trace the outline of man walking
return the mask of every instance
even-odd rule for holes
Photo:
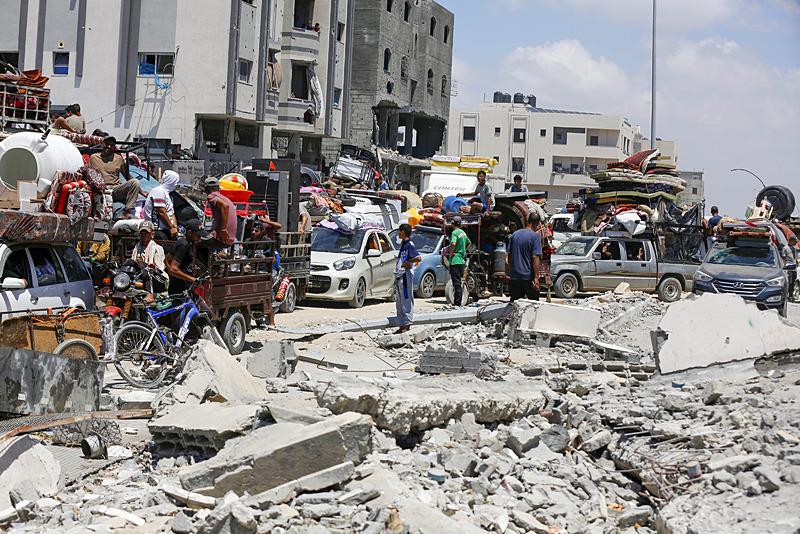
[[[539,300],[540,278],[540,264],[542,253],[541,235],[538,231],[541,224],[539,214],[531,213],[528,218],[526,227],[515,232],[510,238],[506,269],[510,277],[510,293],[512,302],[521,298],[525,298],[529,300]]]
[[[399,322],[398,334],[409,331],[413,318],[414,299],[413,294],[413,277],[411,269],[421,261],[420,255],[410,238],[412,230],[410,224],[401,224],[398,231],[398,236],[401,240],[401,245],[398,254],[395,272],[395,299],[397,315]]]
[[[456,306],[462,306],[463,290],[462,282],[466,264],[466,252],[467,248],[470,243],[465,231],[461,228],[462,220],[460,216],[455,216],[451,222],[453,229],[451,233],[450,240],[449,270],[454,290],[454,301]]]

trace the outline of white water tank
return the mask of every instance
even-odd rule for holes
[[[82,156],[73,143],[65,138],[52,133],[42,140],[43,133],[21,132],[10,136],[0,143],[0,178],[5,184],[14,189],[19,181],[35,181],[37,185],[37,194],[39,198],[44,198],[49,191],[54,174],[58,171],[77,171],[83,164]]]

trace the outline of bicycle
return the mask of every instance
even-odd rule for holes
[[[191,289],[179,295],[171,295],[168,301],[158,301],[147,304],[144,308],[146,322],[129,321],[122,326],[114,336],[115,348],[112,360],[117,370],[124,380],[133,386],[145,389],[154,389],[162,383],[170,371],[174,371],[173,376],[181,369],[192,348],[186,338],[192,326],[196,327],[200,336],[227,350],[226,346],[207,313],[200,310],[195,301],[196,295],[191,290],[209,277],[205,276],[198,279]],[[177,334],[169,327],[159,324],[159,319],[180,313],[180,325]],[[175,300],[180,301],[173,305]]]

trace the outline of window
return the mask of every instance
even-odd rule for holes
[[[407,80],[408,78],[408,60],[407,56],[403,56],[401,59],[401,67],[400,74],[401,80]]]
[[[546,129],[540,129],[540,137],[546,137]]]
[[[446,76],[443,76],[441,82],[441,96],[445,98],[448,94],[448,81]]]
[[[388,239],[384,235],[380,234],[378,236],[380,243],[382,253],[388,253],[393,251],[394,249]]]
[[[570,165],[570,171],[573,173],[578,173],[580,172],[580,168],[579,164],[574,163]]]
[[[390,13],[392,12],[393,6],[393,0],[387,0],[386,5],[386,10]]]
[[[305,100],[309,100],[308,71],[308,65],[300,63],[292,63],[291,95],[291,97]]]
[[[414,103],[414,100],[418,84],[419,83],[415,80],[411,80],[410,101]]]
[[[53,75],[69,75],[69,52],[53,52]]]
[[[599,138],[600,137],[592,135],[594,136],[590,136],[589,141],[589,145],[592,146],[598,146],[599,144]]]
[[[334,88],[333,99],[333,106],[335,109],[339,109],[340,105],[342,90],[341,88]]]
[[[692,194],[696,195],[697,193],[698,195],[698,189],[697,187],[693,187],[692,190]]]
[[[337,41],[340,42],[344,42],[345,24],[340,22],[339,22],[337,26]]]
[[[392,54],[389,48],[386,48],[384,51],[383,69],[386,73],[390,71],[391,59]]]
[[[606,240],[603,240],[599,245],[595,251],[601,253],[601,260],[621,260],[621,251],[619,242]]]
[[[516,143],[524,143],[525,141],[525,134],[526,130],[523,128],[515,128],[513,131],[513,142]]]
[[[234,139],[234,145],[246,146],[255,148],[259,148],[259,127],[255,124],[240,122],[235,122]]]
[[[589,165],[589,170],[593,172],[598,170],[598,166],[594,164],[590,164],[592,165]]]
[[[313,29],[314,4],[314,0],[295,0],[293,19],[293,24],[295,28],[309,30]]]
[[[430,69],[428,70],[427,79],[427,89],[428,93],[432,95],[433,93],[433,85],[434,75],[433,71]]]
[[[29,251],[33,261],[34,271],[38,283],[38,287],[43,287],[52,285],[65,283],[64,276],[60,265],[50,249],[44,248],[30,248]]]
[[[450,30],[450,28],[447,24],[444,29],[443,43],[447,44],[449,40]]]
[[[25,280],[28,288],[32,287],[32,280],[29,267],[28,257],[24,248],[21,248],[11,252],[7,259],[2,274],[2,280],[9,278],[16,278]]]
[[[83,261],[74,248],[67,246],[69,247],[59,247],[55,249],[61,260],[66,272],[67,278],[70,282],[74,282],[90,280],[91,278]]]
[[[497,138],[498,137],[501,135],[501,127],[495,127],[494,130],[494,134]]]
[[[476,128],[473,126],[463,126],[463,141],[475,141],[476,137]]]
[[[404,20],[405,22],[409,22],[410,18],[411,6],[409,1],[406,1],[404,5]]]
[[[437,22],[435,17],[431,17],[429,30],[430,36],[435,36],[435,34],[436,26]]]
[[[0,52],[0,60],[9,64],[15,67],[19,66],[19,52]]]
[[[139,53],[139,63],[138,76],[172,76],[174,69],[174,54]]]
[[[238,68],[238,81],[249,84],[251,75],[252,67],[253,63],[251,61],[243,59],[239,59]]]
[[[413,57],[417,57],[417,52],[418,36],[416,33],[414,36],[413,56]]]
[[[624,242],[626,253],[626,257],[627,261],[649,261],[649,251],[642,242],[632,241],[626,241]]]
[[[516,172],[520,173],[524,172],[525,168],[524,158],[512,158],[512,172]]]
[[[538,163],[539,161],[539,166],[542,167],[545,165],[545,159],[543,158],[539,158]]]
[[[387,85],[386,90],[388,95],[389,94],[391,95],[393,92],[394,83],[390,81],[388,83],[387,81]]]

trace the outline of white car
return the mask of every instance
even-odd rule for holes
[[[87,267],[73,246],[66,244],[59,244],[39,242],[27,242],[25,243],[0,243],[0,316],[2,320],[25,314],[29,311],[43,313],[50,309],[55,310],[73,307],[92,311],[96,303],[91,275]]]
[[[569,228],[569,224],[573,218],[573,214],[569,213],[558,213],[551,216],[548,222],[548,225],[551,229],[553,233],[553,245],[556,249],[562,244],[566,242],[572,237],[581,235],[580,231],[573,230]]]
[[[306,298],[314,300],[347,301],[351,307],[361,308],[367,298],[392,298],[394,293],[394,275],[397,253],[386,231],[374,229],[360,229],[349,235],[327,228],[318,226],[313,229],[311,240],[311,275]]]

